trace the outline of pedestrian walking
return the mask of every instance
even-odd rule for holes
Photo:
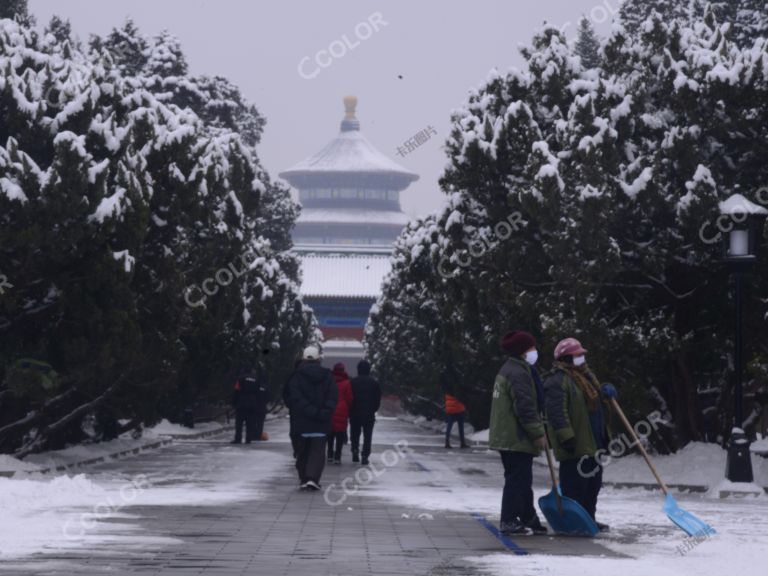
[[[269,393],[268,384],[261,368],[258,364],[254,365],[250,364],[244,366],[234,386],[232,401],[235,411],[235,435],[232,444],[242,444],[242,430],[244,425],[246,430],[244,443],[248,444],[255,440],[261,440],[267,405],[269,400]]]
[[[375,415],[380,407],[382,393],[380,383],[370,375],[371,371],[371,364],[365,360],[360,360],[357,365],[357,376],[351,380],[353,399],[350,414],[351,443],[352,461],[356,463],[360,461],[360,456],[362,455],[362,465],[368,465],[372,447],[372,436],[375,423]],[[362,454],[360,452],[360,439],[361,431],[363,436]]]
[[[338,389],[338,401],[332,419],[332,427],[331,432],[328,436],[328,445],[327,449],[328,461],[340,466],[343,446],[347,443],[348,439],[347,431],[348,427],[350,407],[353,402],[353,393],[350,380],[343,363],[336,363],[333,368],[333,373]]]
[[[441,386],[444,392],[445,414],[446,425],[445,438],[445,449],[451,449],[450,438],[454,423],[458,423],[458,427],[460,442],[460,448],[469,448],[469,445],[465,442],[464,423],[465,419],[466,407],[458,398],[458,375],[451,364],[441,374]]]
[[[601,386],[597,378],[587,365],[586,358],[587,351],[576,338],[565,338],[556,345],[553,370],[547,375],[544,382],[546,411],[550,443],[554,450],[556,459],[560,462],[559,479],[563,495],[577,501],[592,517],[601,531],[608,531],[609,527],[595,519],[598,496],[602,486],[603,469],[595,457],[598,450],[607,448],[610,441],[610,426],[611,408],[609,398],[617,398],[617,391],[611,383]]]
[[[501,347],[508,357],[495,379],[492,400],[489,439],[489,447],[500,452],[505,480],[502,497],[500,529],[503,534],[516,534],[547,533],[534,508],[532,484],[532,461],[546,445],[543,420],[543,386],[535,367],[538,357],[535,338],[526,331],[513,331],[504,335],[501,341]]]
[[[302,490],[320,490],[320,480],[325,464],[325,448],[327,435],[331,432],[331,422],[338,398],[338,390],[331,371],[320,365],[321,356],[317,347],[309,346],[304,351],[302,364],[291,378],[289,388],[290,402],[294,417],[294,430],[299,438],[296,466]]]

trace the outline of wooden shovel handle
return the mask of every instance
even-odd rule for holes
[[[563,513],[561,496],[558,490],[558,484],[555,472],[555,469],[549,444],[546,425],[544,437],[545,441],[545,450],[553,488],[553,492],[555,493],[558,511],[561,515]]]
[[[669,492],[667,487],[661,478],[656,468],[652,462],[647,452],[640,441],[634,429],[628,420],[615,398],[610,398],[611,405],[616,412],[641,453],[665,495]]]

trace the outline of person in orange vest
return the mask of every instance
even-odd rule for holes
[[[466,410],[466,406],[458,399],[457,394],[458,387],[457,383],[458,377],[452,366],[448,366],[441,374],[441,385],[444,392],[446,420],[445,445],[445,449],[451,449],[450,437],[454,423],[458,423],[460,443],[460,448],[469,448],[469,445],[465,442],[464,427],[464,422]]]

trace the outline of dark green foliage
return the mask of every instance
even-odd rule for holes
[[[271,183],[255,154],[264,120],[226,79],[191,79],[180,44],[166,32],[148,41],[130,21],[103,40],[93,37],[87,54],[72,42],[69,24],[54,18],[44,36],[9,20],[0,21],[0,118],[0,273],[13,285],[0,295],[0,450],[22,455],[90,437],[102,440],[166,417],[176,419],[186,407],[226,406],[235,374],[244,362],[261,361],[279,385],[307,340],[314,338],[312,314],[297,297],[296,266],[287,234],[295,214],[285,191]],[[11,368],[19,358],[34,358],[51,365],[59,375],[57,387],[43,388],[25,373]],[[217,293],[204,296],[199,289],[209,278]]]
[[[596,68],[600,66],[599,48],[600,44],[598,38],[590,21],[583,16],[579,24],[578,34],[575,46],[575,52],[581,58],[582,64],[586,69]]]
[[[450,162],[440,182],[447,199],[444,210],[409,227],[397,242],[392,274],[372,315],[365,340],[378,372],[397,382],[411,406],[442,402],[436,378],[449,362],[455,364],[474,425],[486,427],[494,377],[502,361],[497,342],[507,329],[526,328],[540,339],[541,370],[549,368],[555,343],[568,335],[580,338],[589,350],[589,362],[602,380],[616,382],[632,417],[641,418],[658,408],[675,427],[664,434],[671,448],[692,439],[714,440],[727,436],[732,424],[729,372],[733,347],[733,312],[727,272],[720,263],[720,245],[701,238],[701,227],[718,219],[718,203],[738,192],[757,202],[757,190],[768,181],[768,97],[765,80],[768,49],[753,52],[730,42],[711,11],[691,28],[686,14],[677,19],[673,3],[658,2],[656,7],[674,10],[652,14],[637,37],[617,27],[606,41],[600,69],[585,70],[557,29],[545,28],[523,52],[527,71],[492,77],[453,117],[453,129],[445,144]],[[750,391],[766,384],[768,265],[762,259],[751,277],[746,334]],[[504,221],[519,223],[505,230]]]
[[[17,17],[21,19],[26,19],[28,16],[28,0],[0,0],[0,19],[6,18],[13,19]]]

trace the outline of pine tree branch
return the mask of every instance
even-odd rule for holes
[[[54,406],[67,398],[75,392],[78,388],[74,387],[47,401],[40,409],[29,412],[25,417],[0,428],[0,444],[2,444],[3,436],[8,433],[24,427],[31,423],[37,422],[44,417],[47,411]]]
[[[68,414],[52,424],[47,426],[37,434],[35,438],[24,445],[14,453],[14,457],[21,459],[30,454],[38,450],[44,445],[51,433],[57,432],[76,419],[97,407],[112,395],[120,386],[126,377],[122,376],[99,396],[94,399],[79,406]]]

